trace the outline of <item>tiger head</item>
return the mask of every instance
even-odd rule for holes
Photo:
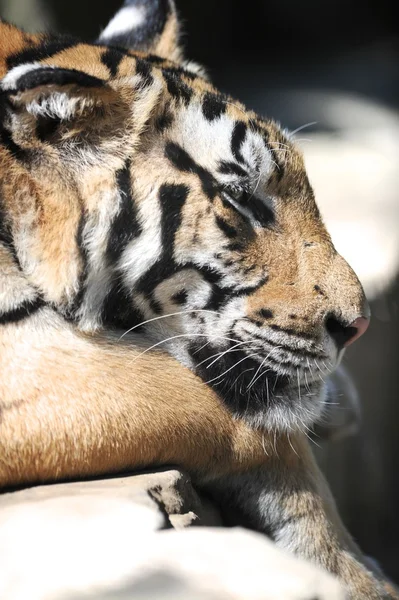
[[[136,332],[141,329],[154,347],[164,347],[217,391],[232,412],[255,424],[283,430],[309,425],[320,415],[325,397],[325,378],[338,364],[344,348],[367,329],[369,313],[362,288],[354,272],[337,252],[324,226],[304,166],[303,159],[290,134],[214,88],[200,68],[184,59],[178,44],[178,23],[173,2],[135,0],[126,2],[94,45],[45,35],[28,35],[5,23],[1,24],[1,110],[0,187],[3,268],[0,277],[11,276],[3,260],[12,261],[19,278],[8,289],[2,322],[7,322],[7,310],[21,315],[46,304],[91,335],[103,329]]]

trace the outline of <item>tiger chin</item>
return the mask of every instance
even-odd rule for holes
[[[239,516],[239,522],[269,534],[279,546],[315,562],[339,577],[351,599],[397,598],[380,571],[370,572],[367,561],[342,525],[327,487],[309,449],[304,431],[320,416],[324,401],[324,382],[340,361],[344,348],[364,333],[368,326],[369,310],[358,278],[335,249],[321,219],[301,156],[290,134],[214,88],[200,67],[186,60],[179,45],[179,24],[173,2],[128,1],[93,45],[69,38],[27,34],[7,23],[0,23],[0,333],[0,487],[67,479],[173,463],[188,470],[196,482]]]

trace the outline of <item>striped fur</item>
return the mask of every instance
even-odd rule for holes
[[[134,54],[131,50],[38,38],[37,44],[7,58],[10,69],[2,80],[5,181],[4,207],[20,265],[40,297],[85,332],[97,332],[103,327],[127,329],[151,320],[144,328],[154,343],[163,343],[171,354],[215,387],[234,413],[254,424],[285,430],[313,423],[322,411],[325,394],[322,381],[339,362],[342,347],[334,342],[326,325],[327,319],[339,319],[344,328],[367,310],[361,286],[352,270],[337,254],[321,221],[298,149],[274,122],[262,119],[214,89],[210,83],[179,65],[158,57]],[[14,199],[24,191],[23,215]],[[110,27],[99,40],[108,41]],[[156,49],[161,36],[154,36]]]
[[[306,537],[298,514],[312,515],[312,504],[291,503],[283,514],[267,500],[268,511],[248,508],[254,526],[264,531],[273,529],[276,542],[288,548],[298,530],[297,552],[327,566],[347,584],[353,598],[384,598],[382,589],[340,523],[330,499],[319,482],[321,476],[304,449],[300,460],[286,432],[292,432],[298,449],[304,444],[301,432],[320,416],[325,398],[324,379],[339,362],[349,324],[368,310],[357,276],[335,250],[321,220],[301,157],[289,134],[272,121],[259,117],[231,98],[218,92],[197,67],[184,59],[178,43],[178,22],[173,2],[138,0],[126,3],[95,44],[44,35],[30,36],[5,23],[0,25],[0,36],[6,40],[0,58],[0,357],[3,376],[0,385],[0,485],[56,479],[175,462],[190,470],[200,483],[234,490],[231,501],[242,511],[242,482],[271,467],[285,473],[284,481],[279,479],[279,498],[296,498],[299,484],[307,486],[318,507],[318,545]],[[294,523],[286,536],[283,522],[289,512]],[[264,493],[253,483],[253,503]],[[340,568],[333,568],[328,555],[339,558]]]

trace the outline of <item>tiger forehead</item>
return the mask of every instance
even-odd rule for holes
[[[202,108],[202,118],[211,124],[223,115],[231,121],[240,125],[242,137],[252,133],[261,136],[277,171],[284,172],[288,169],[293,173],[305,173],[301,154],[293,143],[282,132],[278,125],[271,120],[261,118],[238,101],[220,92],[205,78],[191,71],[189,64],[181,66],[167,59],[139,51],[133,51],[122,48],[88,44],[70,40],[54,39],[41,36],[35,45],[31,43],[18,52],[7,57],[8,69],[32,61],[46,65],[82,71],[107,83],[111,86],[123,88],[124,95],[129,94],[129,80],[131,80],[132,103],[136,88],[150,88],[156,79],[163,82],[163,93],[168,94],[173,101],[167,104],[171,114],[176,116],[192,103],[200,104]]]
[[[157,73],[162,75],[169,89],[172,78],[179,83],[187,87],[187,94],[204,100],[204,111],[210,118],[214,118],[223,112],[233,119],[242,121],[251,125],[253,129],[269,135],[274,138],[281,136],[281,132],[273,121],[261,119],[257,114],[252,111],[247,110],[243,104],[227,95],[221,93],[205,78],[169,60],[147,53],[120,48],[89,44],[73,41],[54,40],[41,36],[37,45],[29,44],[18,52],[7,56],[7,66],[8,70],[18,65],[30,62],[36,62],[57,67],[80,70],[90,75],[106,81],[116,80],[137,74],[145,78]]]

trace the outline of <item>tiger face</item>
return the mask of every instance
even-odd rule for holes
[[[369,312],[360,283],[346,262],[338,255],[323,224],[300,152],[289,135],[271,120],[264,120],[235,100],[216,91],[198,67],[185,61],[177,43],[178,24],[173,3],[127,1],[95,45],[43,36],[29,36],[3,23],[2,36],[7,40],[1,85],[1,180],[2,244],[18,268],[18,279],[11,285],[6,307],[27,316],[46,304],[91,335],[102,329],[118,329],[123,335],[143,331],[153,347],[163,347],[213,387],[234,413],[255,425],[284,430],[308,426],[320,416],[325,398],[325,380],[339,362],[344,348],[367,329]]]

